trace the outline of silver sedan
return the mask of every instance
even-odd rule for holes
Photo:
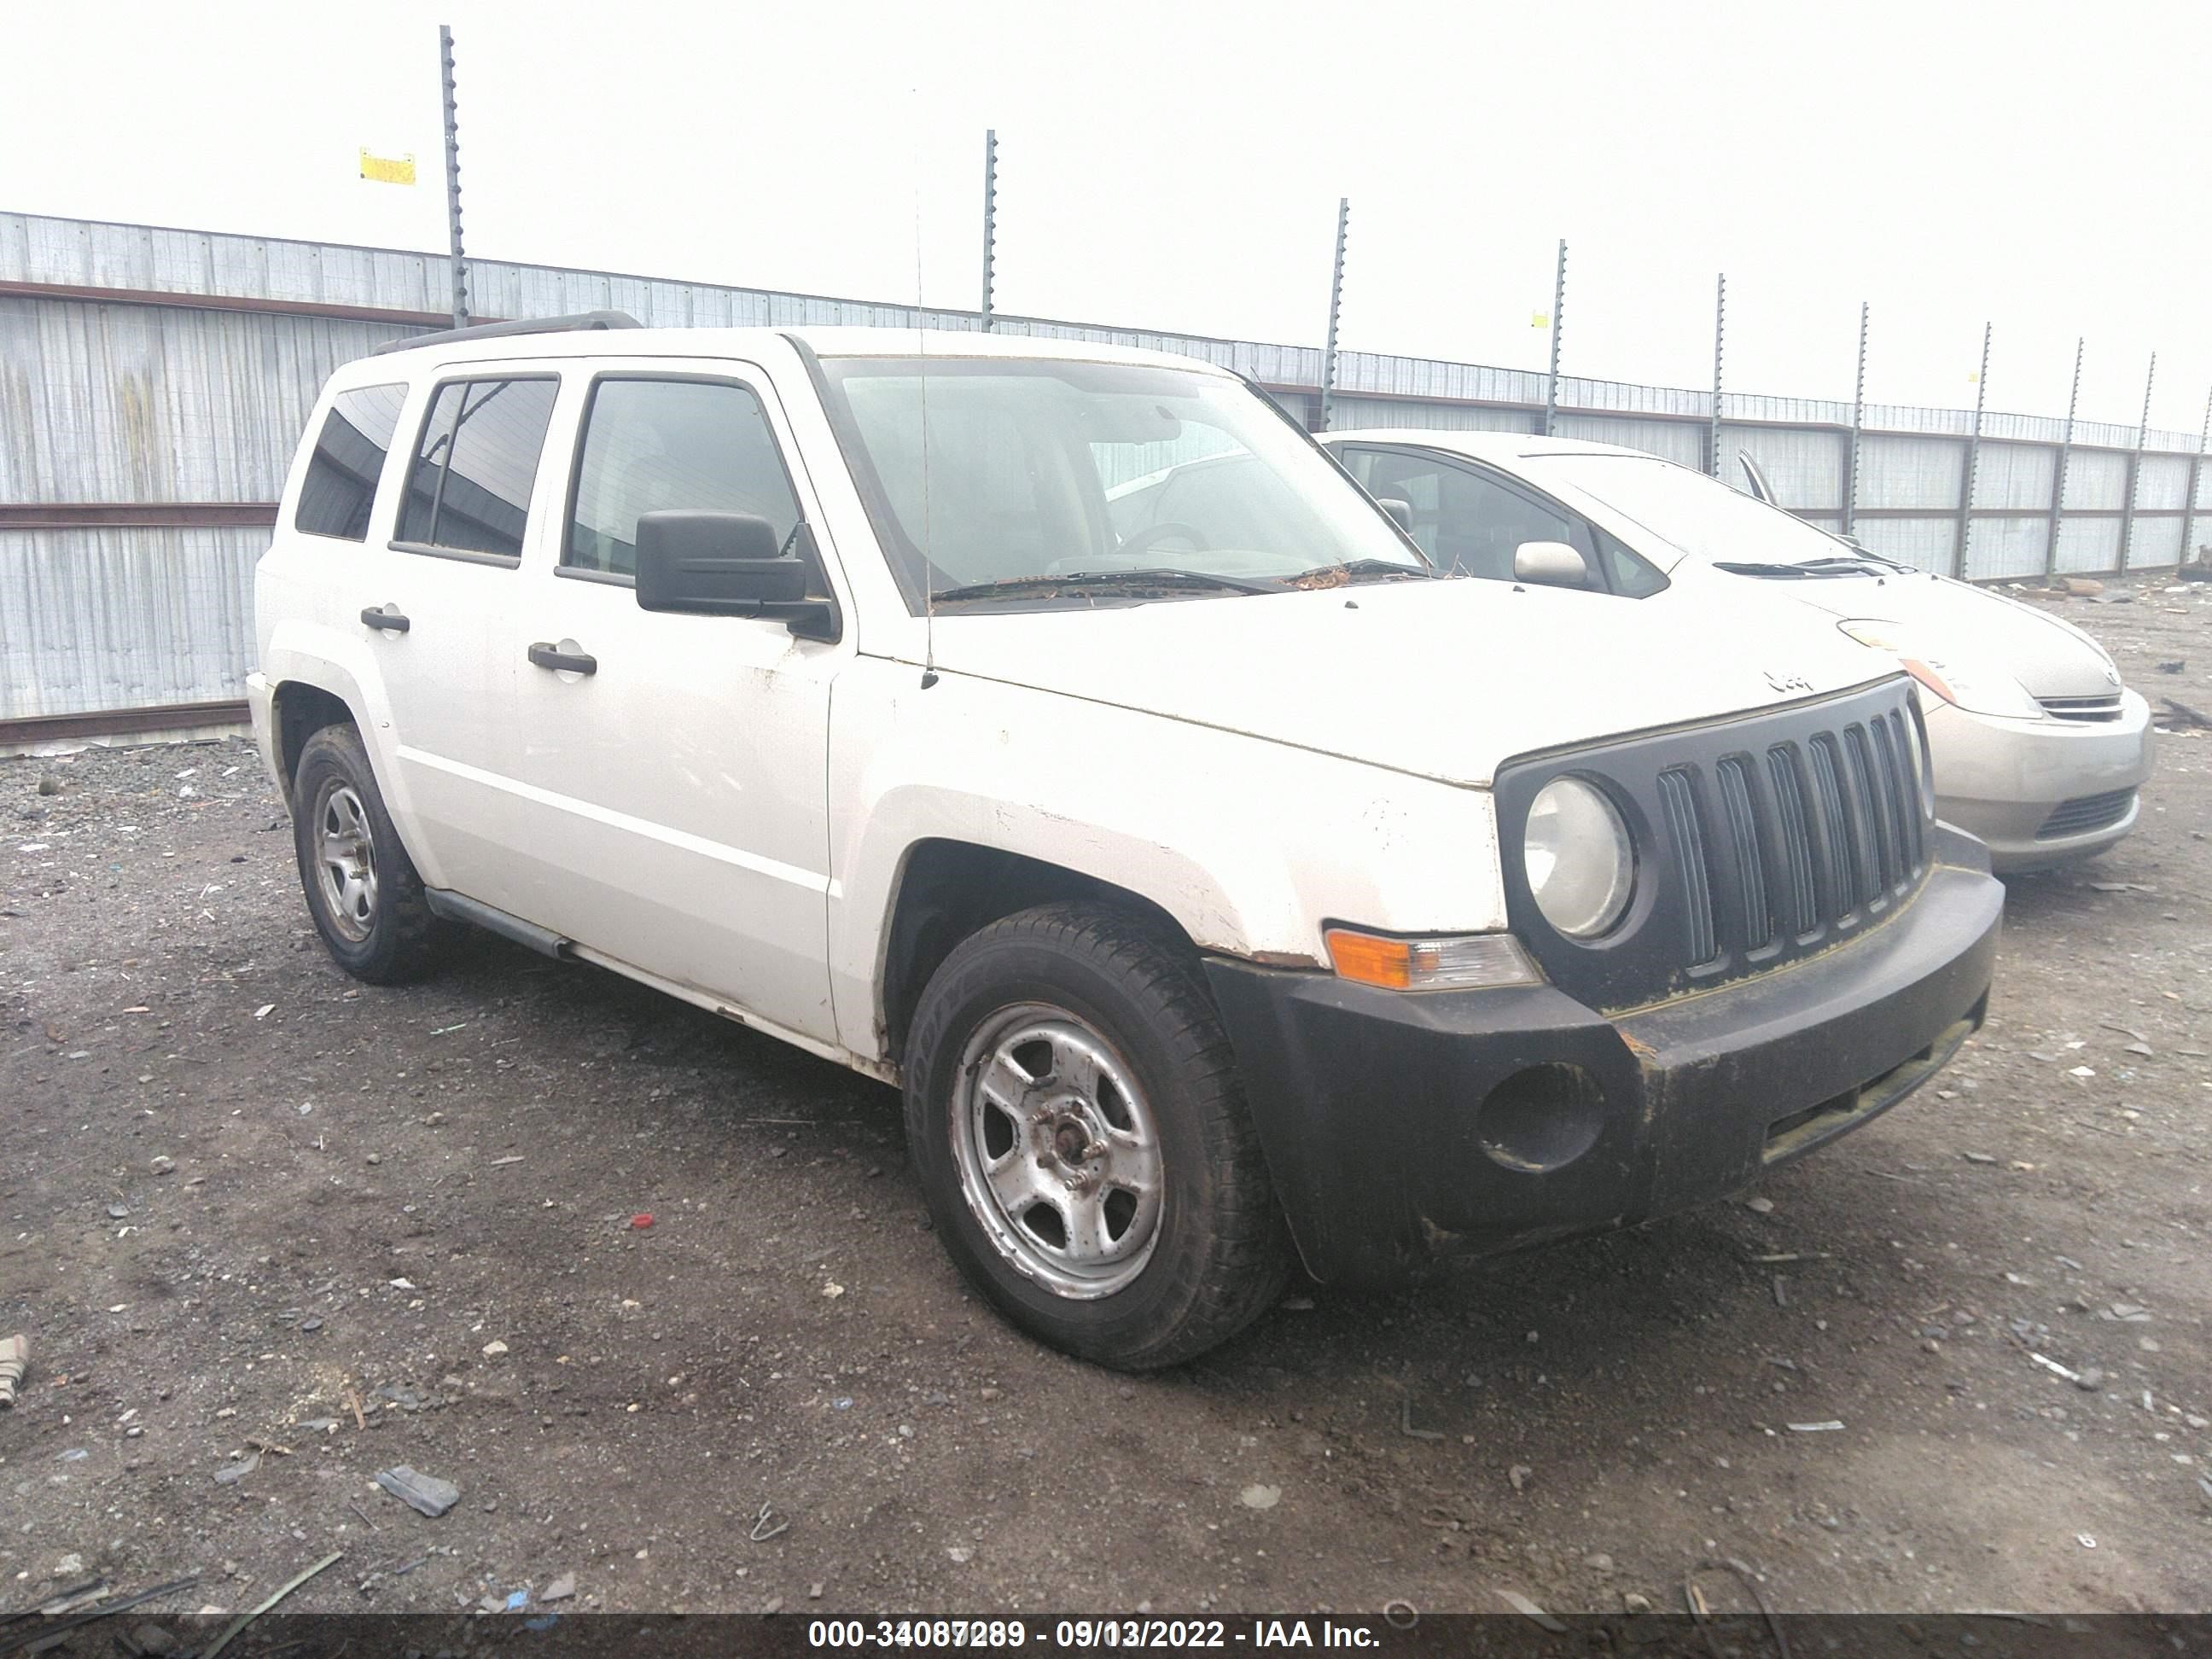
[[[2124,687],[2112,659],[2079,629],[2007,597],[1872,555],[1700,473],[1630,448],[1515,434],[1395,429],[1328,433],[1323,441],[1440,565],[1480,577],[1560,582],[1638,599],[1669,588],[1718,605],[1781,592],[1829,614],[1846,634],[1900,659],[1917,681],[1942,817],[1985,841],[2000,872],[2043,869],[2108,848],[2133,829],[2151,762],[2151,720],[2145,699]]]

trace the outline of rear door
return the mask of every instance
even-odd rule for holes
[[[560,384],[555,374],[472,366],[440,379],[415,405],[416,424],[400,429],[412,447],[386,549],[362,572],[358,605],[384,620],[356,623],[371,639],[387,702],[384,729],[369,735],[380,760],[397,778],[414,832],[410,847],[428,882],[511,910],[520,894],[507,848],[524,827],[513,790],[514,698],[520,655],[509,647],[524,548],[539,512],[538,484],[546,434]]]
[[[727,1002],[789,1033],[834,1042],[827,963],[828,842],[826,775],[830,684],[849,647],[800,640],[775,619],[647,613],[635,601],[636,520],[646,512],[684,507],[741,512],[766,518],[786,542],[803,518],[812,526],[834,582],[837,563],[769,380],[747,364],[655,358],[602,366],[572,389],[558,442],[574,460],[560,520],[526,573],[525,631],[507,650],[520,665],[516,726],[526,826],[516,833],[514,868],[529,890],[514,909],[599,953]]]

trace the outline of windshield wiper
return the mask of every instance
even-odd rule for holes
[[[1283,583],[1177,568],[1153,568],[1126,571],[1089,571],[1055,575],[1024,575],[938,590],[930,595],[933,603],[996,597],[1049,596],[1062,592],[1085,592],[1119,589],[1133,592],[1155,592],[1164,589],[1185,588],[1255,594],[1278,593],[1286,590]]]
[[[1863,552],[1856,552],[1842,555],[1826,556],[1814,559],[1798,562],[1799,567],[1817,570],[1830,569],[1870,570],[1886,574],[1916,574],[1914,567]]]
[[[1824,556],[1788,563],[1753,562],[1715,562],[1712,568],[1727,573],[1769,579],[1824,579],[1861,574],[1881,576],[1916,574],[1913,567],[1900,564],[1871,555],[1861,553]]]
[[[1441,579],[1444,573],[1432,565],[1415,565],[1378,557],[1363,557],[1334,566],[1322,567],[1322,570],[1341,570],[1352,579],[1370,576],[1401,576],[1427,580]]]
[[[1726,573],[1760,578],[1805,580],[1831,578],[1840,575],[1870,573],[1874,568],[1843,559],[1824,559],[1796,563],[1748,562],[1715,562],[1712,568]]]

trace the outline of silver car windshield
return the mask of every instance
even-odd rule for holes
[[[904,357],[824,359],[830,415],[876,528],[910,604],[1109,600],[1271,592],[1279,587],[1434,574],[1388,517],[1251,389],[1219,375],[1146,365],[1043,360]]]
[[[1531,481],[1570,486],[1602,502],[1690,556],[1709,564],[1834,575],[1878,574],[1894,566],[1856,553],[1849,545],[1790,514],[1702,474],[1658,459],[1628,455],[1560,453],[1523,457],[1516,465]]]

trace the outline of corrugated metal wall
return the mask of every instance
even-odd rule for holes
[[[336,365],[440,322],[451,290],[443,255],[0,213],[0,720],[223,702],[240,696],[251,641],[251,573],[295,446],[319,385]],[[1866,411],[1853,531],[1870,550],[1978,579],[2170,566],[2212,526],[2212,467],[2199,465],[2196,435],[2081,422],[2073,434],[2054,560],[2051,552],[2063,422],[2045,416],[1987,413],[1966,504],[1972,412],[1873,404]],[[469,287],[479,315],[515,317],[613,308],[655,325],[850,325],[976,328],[975,313],[605,273],[471,260]],[[1334,424],[1537,431],[1547,389],[1542,373],[1358,352],[1340,354]],[[1832,401],[1729,394],[1718,440],[1719,476],[1743,488],[1740,452],[1756,460],[1785,505],[1831,529],[1843,526],[1850,475],[1850,406]],[[1709,465],[1710,392],[1562,376],[1558,398],[1561,434],[1638,447],[1696,467]],[[1318,414],[1319,349],[1000,316],[1000,331],[1183,352],[1256,377],[1309,425]]]

